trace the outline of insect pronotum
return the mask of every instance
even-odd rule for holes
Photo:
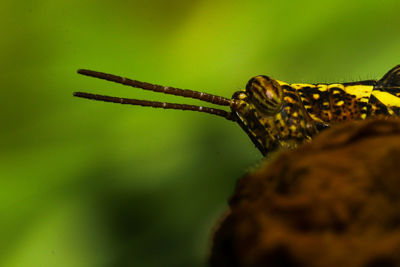
[[[335,124],[347,121],[365,119],[372,116],[381,115],[385,116],[400,115],[400,64],[386,73],[381,80],[368,80],[356,82],[323,84],[286,83],[263,75],[256,76],[250,79],[244,90],[235,92],[231,99],[223,97],[196,91],[152,84],[100,72],[82,69],[78,70],[79,74],[102,79],[146,90],[192,98],[220,106],[229,106],[231,111],[201,106],[131,99],[79,92],[75,92],[74,96],[101,101],[168,109],[188,110],[212,114],[236,122],[240,125],[263,155],[281,147],[292,148],[311,140],[318,132]]]

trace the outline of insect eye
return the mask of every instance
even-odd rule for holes
[[[259,108],[263,110],[268,114],[275,114],[280,108],[282,104],[283,92],[281,87],[277,81],[266,76],[261,75],[253,77],[247,84],[246,91],[248,94],[251,101]]]

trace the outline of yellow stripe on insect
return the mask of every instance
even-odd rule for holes
[[[378,91],[379,90],[374,90],[372,93],[372,95],[376,97],[381,103],[388,107],[394,106],[399,107],[400,107],[400,98],[393,95],[388,92]]]
[[[279,83],[278,84],[282,86],[285,85],[289,85],[289,84],[283,81],[277,80],[275,81]]]
[[[344,91],[348,94],[354,95],[358,98],[360,99],[363,98],[369,98],[372,92],[374,87],[373,86],[365,85],[353,85],[349,86],[345,86],[344,88]],[[365,101],[363,102],[368,102],[368,99]]]
[[[328,85],[324,84],[318,84],[317,87],[319,91],[323,92],[328,90]]]

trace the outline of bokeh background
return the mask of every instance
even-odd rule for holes
[[[0,109],[0,266],[206,266],[212,233],[225,210],[237,179],[259,163],[261,156],[244,132],[236,125],[218,117],[194,112],[168,111],[90,101],[72,97],[72,91],[85,91],[143,99],[199,104],[198,101],[157,94],[77,75],[78,67],[108,72],[154,83],[204,91],[229,97],[236,91],[242,89],[250,77],[263,74],[290,82],[334,82],[379,78],[389,69],[400,62],[400,2],[396,0],[366,1],[331,0],[325,1],[256,1],[195,0],[77,1],[20,1],[4,0],[0,9],[1,102]]]

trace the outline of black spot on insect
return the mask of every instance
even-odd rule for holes
[[[331,93],[334,94],[342,94],[346,92],[342,89],[337,87],[331,87],[330,90]]]
[[[365,107],[368,106],[368,103],[364,102],[360,102],[357,104],[361,107]]]
[[[320,108],[322,110],[330,110],[330,106],[329,102],[320,102],[318,108]]]
[[[283,85],[282,88],[289,92],[291,92],[295,93],[297,91],[295,89],[288,85]]]
[[[292,98],[295,102],[296,100],[297,102],[298,98],[297,94],[290,92],[286,92],[286,94],[285,95]]]
[[[292,109],[296,107],[296,104],[289,102],[288,101],[285,105],[285,107],[290,107],[288,108]]]
[[[380,115],[390,115],[390,114],[386,106],[379,101],[374,95],[371,95],[370,100],[367,107],[367,116]]]
[[[392,111],[397,115],[400,116],[400,107],[393,107],[395,106],[391,107]]]

